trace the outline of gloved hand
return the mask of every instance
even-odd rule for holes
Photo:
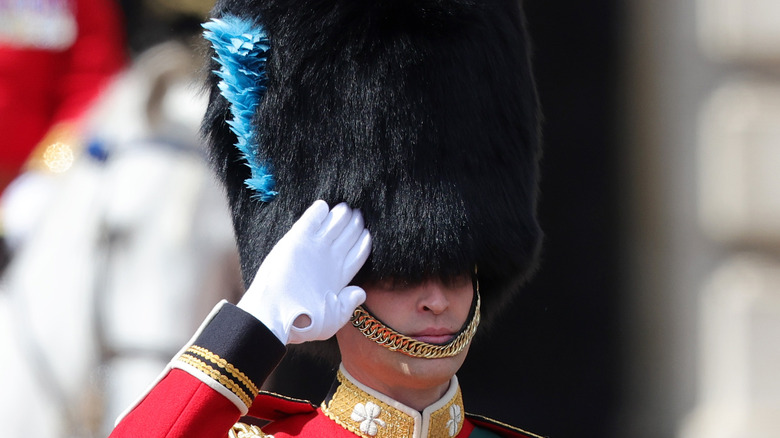
[[[348,322],[355,308],[365,300],[365,290],[356,286],[347,286],[365,262],[370,252],[371,238],[359,210],[353,210],[344,203],[337,205],[331,211],[324,201],[318,200],[308,208],[290,230],[274,247],[260,266],[249,288],[239,302],[238,307],[253,315],[264,324],[285,344],[328,339]]]

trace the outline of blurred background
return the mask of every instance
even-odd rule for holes
[[[561,2],[525,0],[545,117],[540,214],[547,237],[541,269],[516,299],[498,331],[474,346],[460,376],[469,410],[554,438],[780,438],[780,65],[780,4],[775,0],[605,0]],[[212,3],[200,0],[20,0],[0,2],[0,174],[2,239],[0,297],[0,432],[1,436],[105,437],[117,415],[142,393],[220,297],[235,300],[241,292],[231,226],[221,192],[211,175],[196,129],[206,104],[199,88],[204,74],[200,26]],[[317,401],[327,390],[329,370],[300,357],[289,357],[269,386]]]

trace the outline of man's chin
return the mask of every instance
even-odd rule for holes
[[[403,374],[419,379],[448,380],[459,370],[465,360],[468,351],[468,347],[455,356],[432,359],[411,357],[397,351],[392,353],[398,361]]]

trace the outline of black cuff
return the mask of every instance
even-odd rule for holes
[[[180,361],[189,364],[218,382],[236,395],[249,407],[256,396],[260,387],[285,354],[286,348],[268,328],[248,313],[231,304],[225,303],[213,318],[206,326],[190,348],[177,359]]]

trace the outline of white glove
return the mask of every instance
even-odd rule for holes
[[[301,217],[274,247],[260,266],[250,287],[239,302],[238,307],[253,315],[271,330],[283,344],[329,339],[348,322],[355,308],[365,300],[365,290],[356,286],[346,287],[365,262],[369,254],[371,246],[371,238],[359,210],[353,210],[343,203],[330,210],[326,202],[318,200],[304,212]],[[307,323],[306,327],[297,327]]]

